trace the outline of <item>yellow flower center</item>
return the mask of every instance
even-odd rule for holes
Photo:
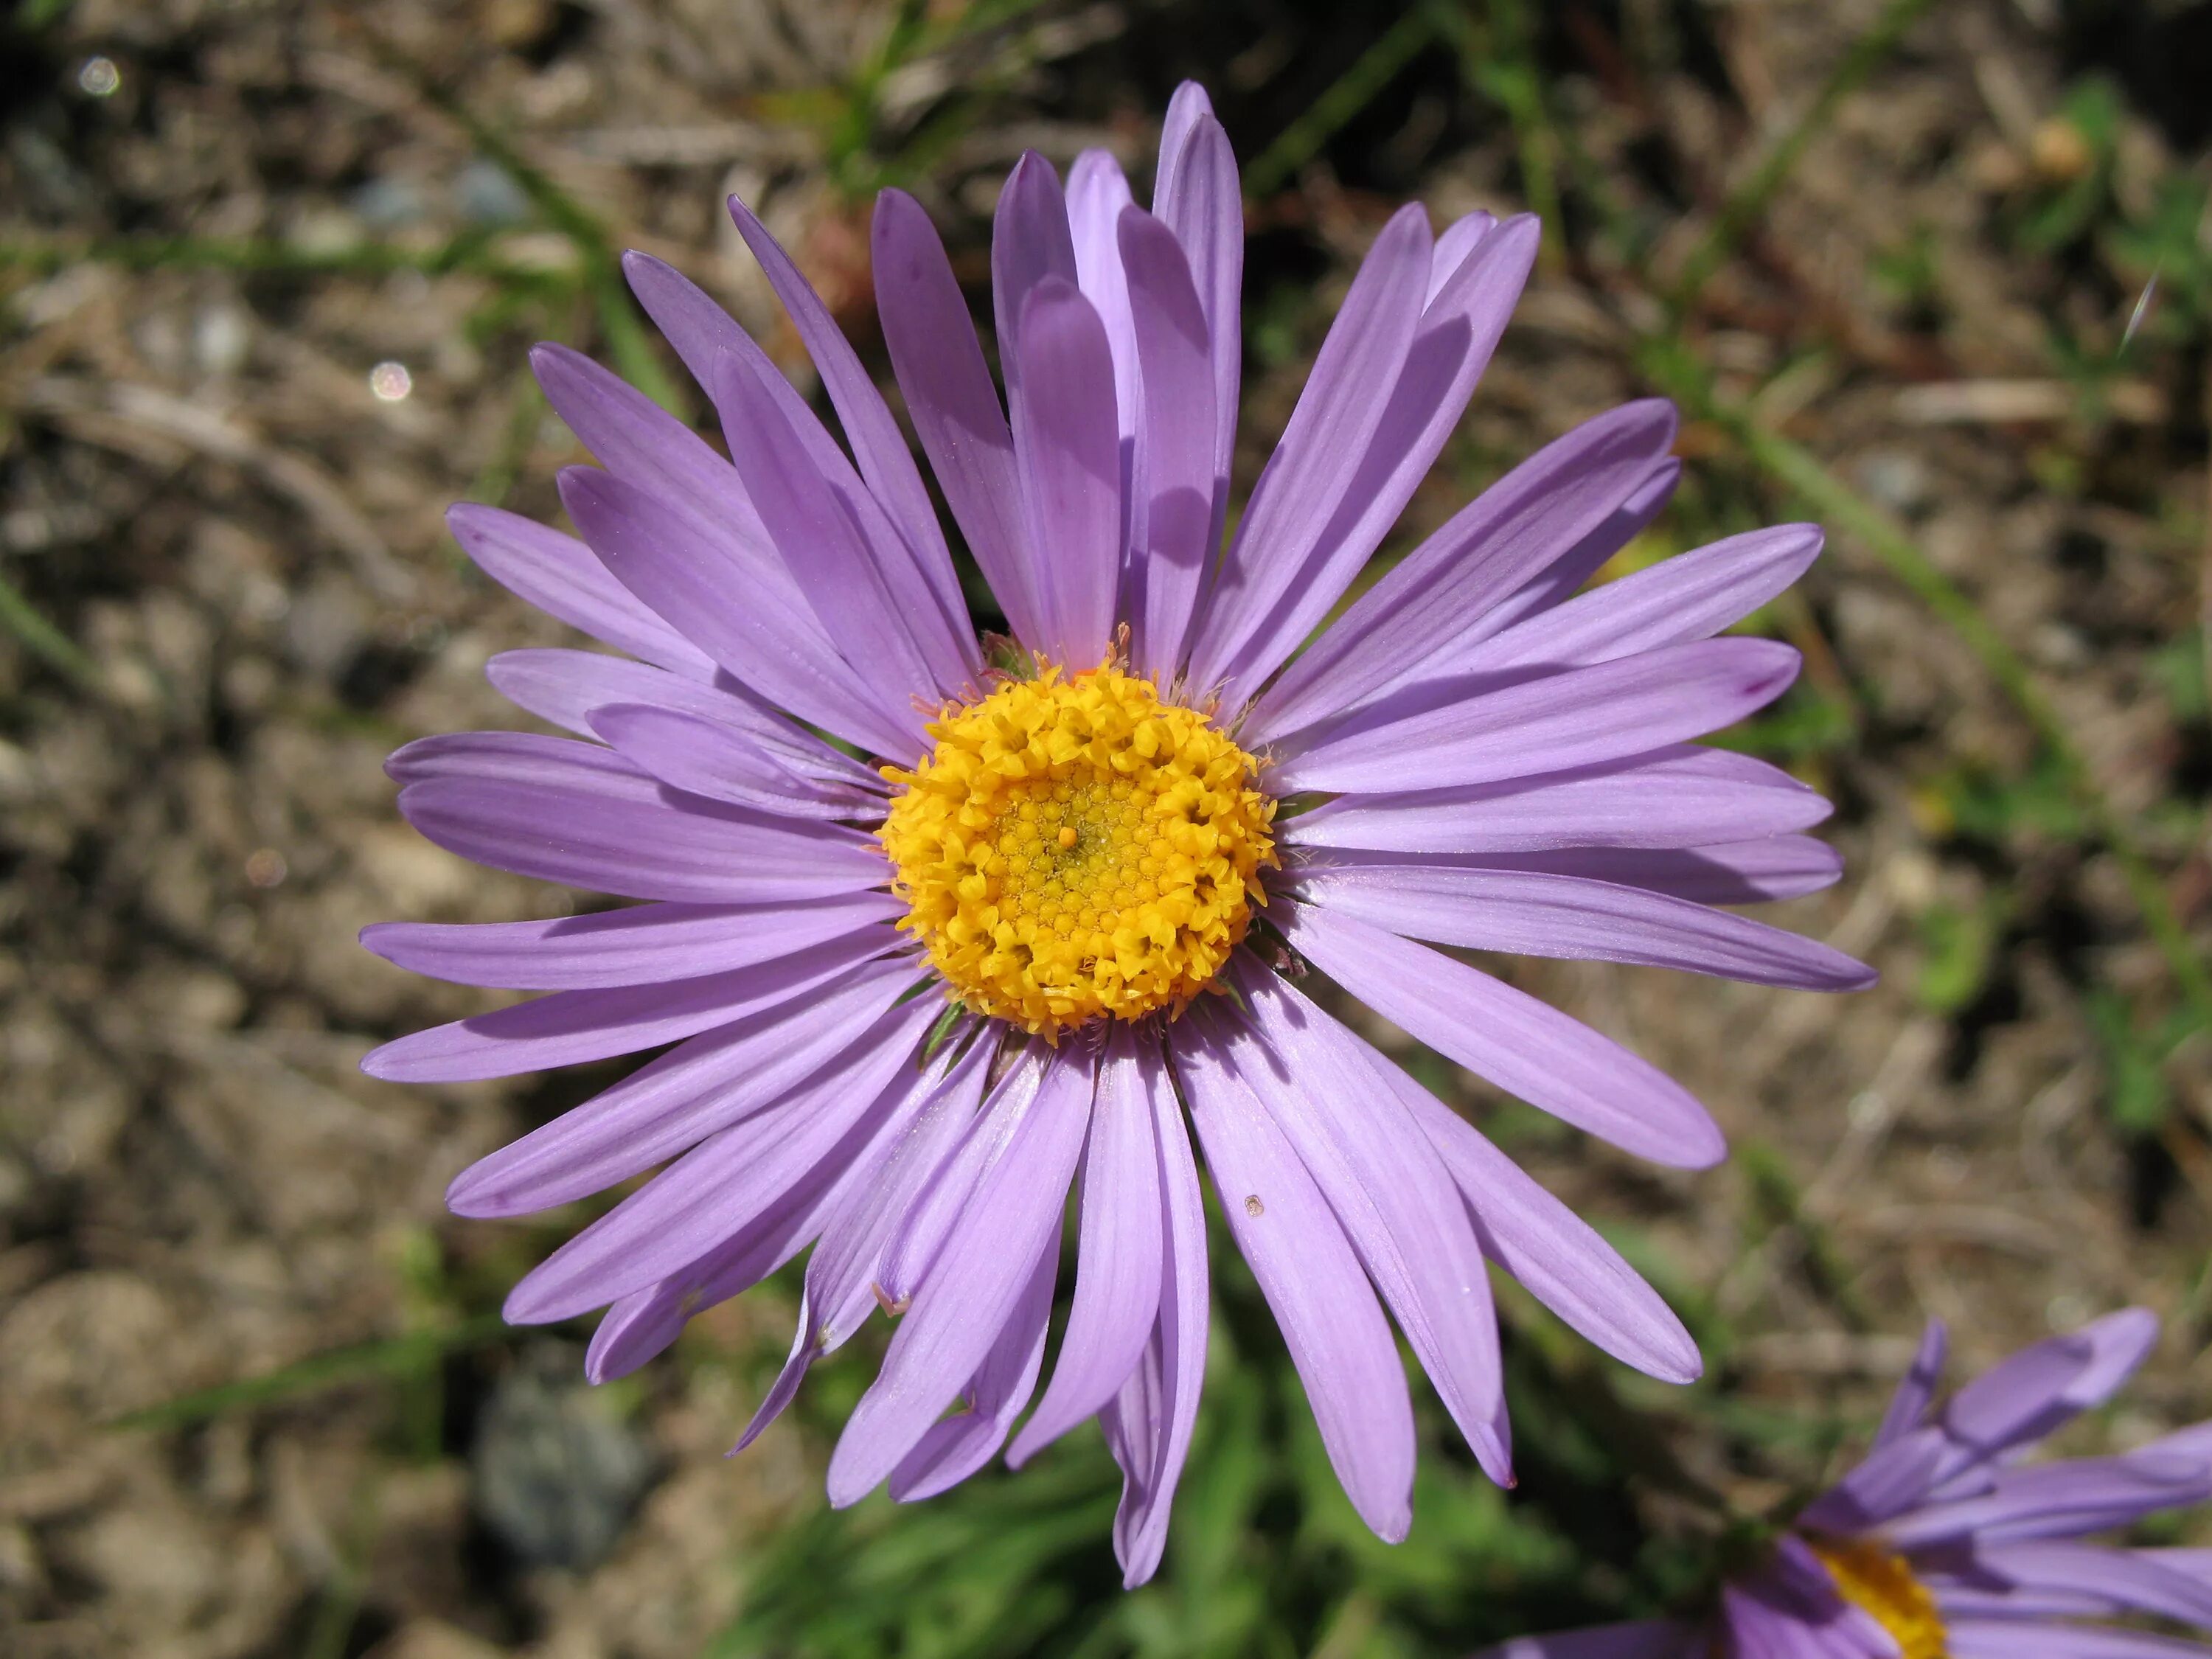
[[[1808,1545],[1829,1571],[1841,1596],[1870,1614],[1896,1642],[1905,1659],[1948,1659],[1945,1632],[1935,1600],[1902,1558],[1864,1540],[1822,1540]]]
[[[1254,787],[1258,764],[1197,711],[1162,702],[1152,684],[1109,665],[1066,679],[1051,665],[931,723],[932,749],[912,771],[885,767],[884,775],[898,786],[879,838],[895,868],[892,888],[910,907],[901,926],[921,939],[955,1000],[1048,1037],[1103,1015],[1132,1021],[1164,1007],[1177,1013],[1220,973],[1247,929],[1262,866],[1273,866],[1272,802]]]

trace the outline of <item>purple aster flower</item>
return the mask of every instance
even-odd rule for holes
[[[587,1358],[594,1379],[629,1372],[666,1346],[693,1312],[748,1288],[811,1246],[796,1343],[746,1442],[878,1306],[899,1318],[883,1365],[834,1453],[830,1498],[925,1497],[961,1480],[1002,1446],[1039,1381],[1070,1186],[1081,1189],[1073,1306],[1048,1385],[1008,1453],[1013,1462],[1095,1415],[1127,1476],[1115,1542],[1132,1583],[1154,1571],[1196,1407],[1207,1334],[1206,1245],[1192,1125],[1230,1224],[1280,1324],[1346,1490],[1385,1538],[1407,1528],[1414,1426],[1385,1303],[1489,1473],[1510,1478],[1487,1263],[1502,1266],[1610,1352],[1662,1378],[1699,1369],[1683,1327],[1596,1234],[1291,981],[1301,957],[1439,1051],[1533,1104],[1662,1164],[1706,1166],[1723,1151],[1706,1112],[1652,1066],[1497,978],[1422,944],[1664,965],[1784,986],[1846,989],[1869,975],[1838,953],[1717,907],[1812,891],[1836,878],[1817,795],[1760,762],[1692,744],[1780,694],[1797,659],[1774,641],[1712,637],[1793,581],[1820,547],[1807,526],[1740,536],[1571,599],[1662,506],[1675,479],[1671,410],[1642,402],[1589,422],[1511,472],[1322,628],[1441,449],[1505,324],[1538,244],[1534,222],[1472,214],[1435,237],[1418,206],[1392,218],[1353,283],[1273,459],[1222,551],[1240,362],[1241,196],[1230,146],[1200,89],[1186,85],[1170,106],[1149,213],[1103,153],[1079,159],[1066,186],[1030,155],[1000,198],[992,257],[1004,409],[944,250],[916,202],[886,191],[872,232],[878,311],[921,447],[1012,635],[979,641],[925,483],[895,419],[818,299],[750,211],[732,208],[820,371],[842,446],[734,322],[665,264],[629,258],[635,294],[714,403],[732,460],[589,361],[549,345],[534,360],[549,400],[604,465],[560,477],[580,541],[481,506],[453,509],[456,536],[497,580],[633,659],[558,649],[507,653],[488,672],[517,704],[585,739],[501,732],[427,738],[392,757],[402,813],[433,842],[485,865],[645,902],[539,923],[372,927],[368,947],[417,972],[549,995],[397,1041],[368,1058],[373,1075],[421,1082],[491,1078],[673,1045],[628,1079],[463,1172],[448,1197],[460,1215],[514,1217],[659,1172],[529,1273],[506,1307],[522,1323],[607,1309]]]
[[[2131,1308],[2021,1351],[1929,1410],[1947,1350],[1943,1325],[1933,1321],[1863,1462],[1797,1516],[1759,1565],[1723,1586],[1713,1617],[1701,1623],[1659,1620],[1594,1627],[1507,1643],[1480,1659],[2166,1659],[2212,1654],[2212,1644],[2096,1621],[2130,1618],[2166,1620],[2212,1636],[2212,1550],[2115,1547],[2080,1541],[2087,1534],[2125,1527],[2158,1511],[2212,1499],[2212,1423],[2199,1424],[2122,1455],[2027,1464],[2021,1460],[2037,1442],[2115,1393],[2154,1345],[2159,1322],[2148,1310]]]

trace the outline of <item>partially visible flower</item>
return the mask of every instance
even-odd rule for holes
[[[2212,1422],[2197,1424],[2122,1455],[2026,1463],[2028,1450],[2080,1413],[2109,1399],[2149,1352],[2159,1330],[2153,1314],[2131,1308],[2021,1351],[1930,1410],[1947,1349],[1944,1327],[1932,1322],[1864,1461],[1796,1518],[1763,1562],[1725,1583],[1708,1619],[1613,1624],[1518,1639],[1487,1651],[1480,1659],[2173,1659],[2212,1654],[2212,1644],[2108,1622],[2143,1618],[2185,1626],[2212,1639],[2212,1549],[2135,1547],[2081,1541],[2160,1512],[2212,1499]]]
[[[1386,1305],[1487,1472],[1511,1478],[1489,1264],[1503,1267],[1609,1352],[1674,1381],[1699,1369],[1687,1332],[1620,1257],[1474,1129],[1291,983],[1299,957],[1443,1054],[1538,1107],[1659,1163],[1698,1168],[1723,1152],[1711,1116],[1647,1062],[1438,945],[1660,965],[1802,988],[1852,989],[1871,976],[1850,957],[1723,908],[1825,887],[1838,860],[1807,835],[1827,804],[1769,764],[1694,743],[1779,696],[1797,661],[1778,641],[1719,635],[1796,579],[1821,542],[1806,525],[1741,535],[1576,594],[1663,506],[1678,471],[1668,405],[1631,404],[1562,436],[1453,518],[1328,622],[1455,427],[1531,268],[1534,223],[1473,213],[1435,235],[1418,205],[1390,219],[1352,283],[1279,447],[1224,545],[1241,356],[1242,199],[1228,139],[1194,86],[1170,108],[1150,213],[1103,152],[1079,158],[1066,189],[1040,157],[1024,158],[1000,197],[992,258],[1004,408],[943,246],[918,203],[887,191],[872,227],[878,310],[922,451],[1013,638],[979,638],[927,486],[890,411],[827,310],[753,216],[732,207],[819,370],[843,445],[742,329],[669,267],[632,254],[631,284],[720,414],[729,459],[619,380],[554,346],[533,360],[550,404],[603,463],[560,477],[581,542],[491,508],[454,509],[459,542],[495,579],[637,660],[562,649],[507,653],[488,672],[514,702],[586,740],[505,732],[426,738],[392,757],[403,815],[433,842],[488,866],[648,902],[538,923],[372,927],[368,947],[422,973],[551,995],[398,1041],[368,1058],[374,1075],[429,1083],[509,1075],[674,1045],[635,1074],[459,1175],[447,1200],[462,1215],[508,1218],[656,1174],[518,1284],[507,1316],[542,1323],[608,1308],[586,1359],[595,1380],[643,1364],[700,1309],[739,1293],[811,1247],[793,1354],[745,1440],[880,1306],[899,1326],[830,1462],[830,1498],[922,1498],[1097,1417],[1126,1477],[1115,1540],[1131,1583],[1153,1571],[1196,1410],[1209,1324],[1206,1230],[1193,1129],[1233,1234],[1282,1328],[1336,1470],[1363,1518],[1394,1540],[1409,1526],[1415,1422]],[[1064,1338],[1036,1412],[1066,1205],[1080,1172],[1079,1263]]]

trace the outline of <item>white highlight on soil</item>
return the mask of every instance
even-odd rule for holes
[[[121,76],[117,65],[108,57],[97,55],[88,58],[79,69],[77,82],[81,89],[89,95],[104,98],[112,94],[119,87]]]
[[[387,361],[378,363],[371,371],[368,378],[371,391],[379,400],[392,403],[401,401],[409,396],[412,389],[411,375],[404,365],[396,361]]]

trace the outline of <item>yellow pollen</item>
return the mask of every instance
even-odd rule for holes
[[[884,769],[896,792],[878,837],[894,866],[893,890],[910,908],[899,925],[920,939],[957,1000],[1048,1038],[1104,1015],[1131,1021],[1163,1008],[1177,1013],[1213,981],[1246,933],[1262,867],[1276,865],[1270,827],[1274,805],[1255,787],[1258,764],[1197,711],[1162,702],[1152,684],[1108,665],[1068,678],[1048,665],[1033,679],[1006,683],[975,704],[951,707],[927,727],[933,747],[913,770]]]
[[[1871,1615],[1896,1642],[1905,1659],[1948,1659],[1946,1635],[1935,1600],[1902,1558],[1863,1540],[1808,1540],[1812,1550],[1829,1571],[1841,1596]]]

